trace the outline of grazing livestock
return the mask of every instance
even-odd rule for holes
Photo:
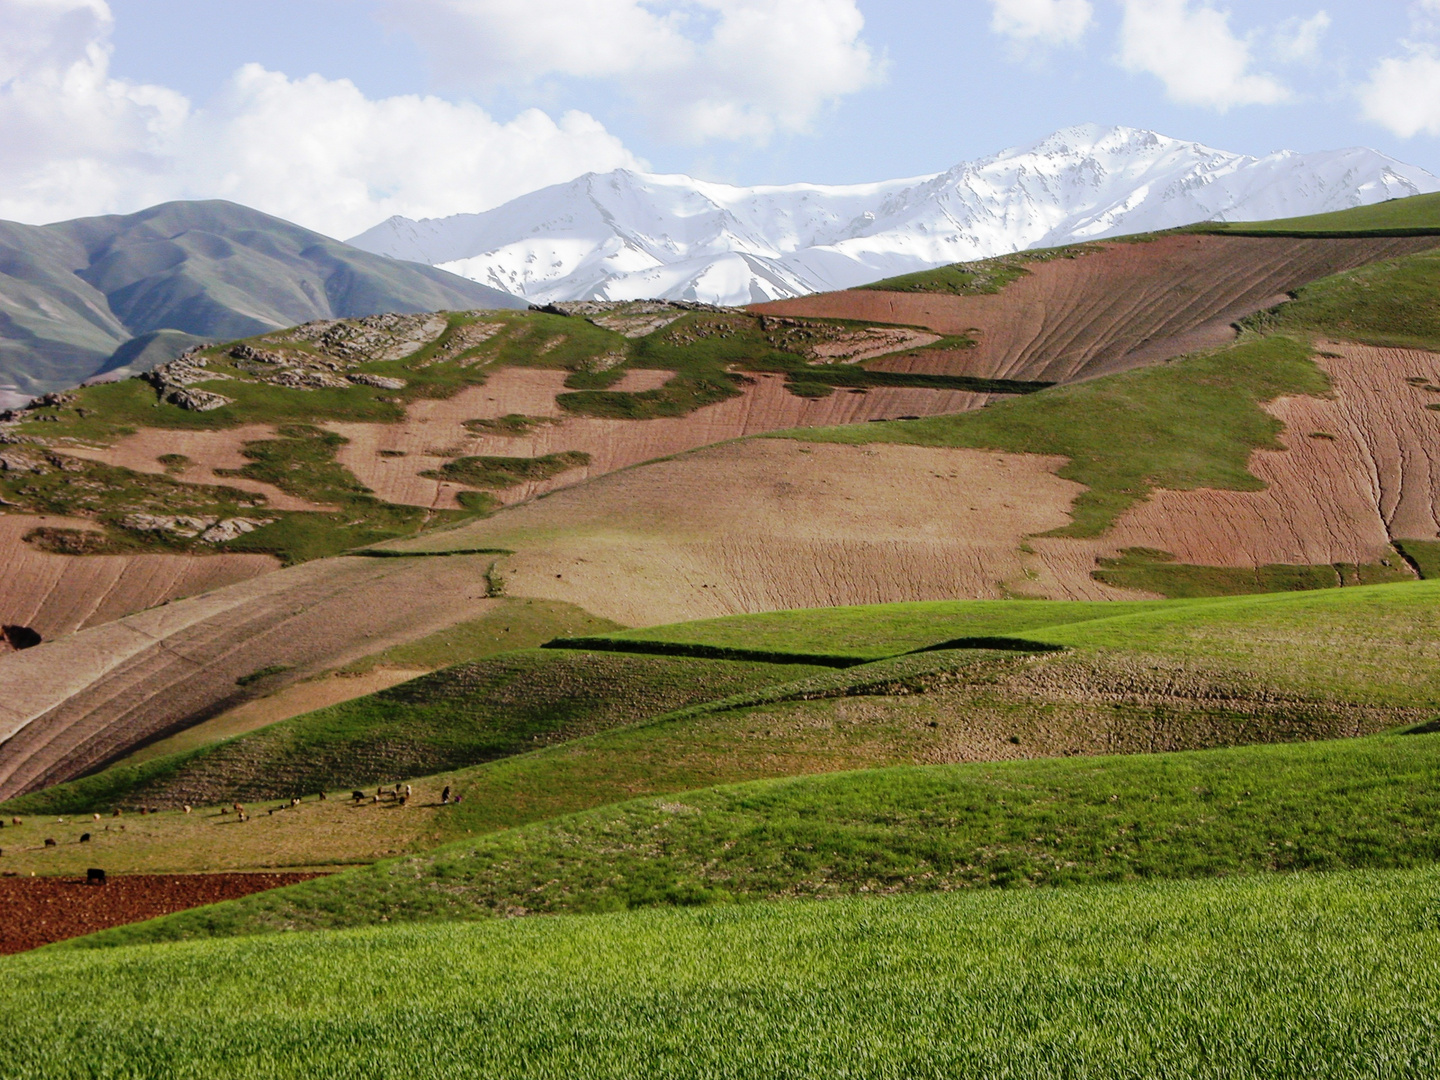
[[[363,792],[358,790],[353,790],[352,796],[355,803],[360,803],[364,798]]]
[[[82,833],[79,839],[79,843],[86,843],[90,842],[91,838],[91,834],[87,832],[86,833]]]
[[[447,804],[450,800],[450,786],[446,785],[442,791],[441,800],[442,804]]]
[[[326,793],[322,790],[318,795],[318,801],[327,801],[327,797]]]
[[[12,817],[12,824],[19,827],[22,823],[22,819],[18,817]]]
[[[105,870],[97,868],[89,868],[87,871],[87,884],[92,885],[102,885],[106,884],[106,874]]]
[[[192,811],[192,807],[189,805],[183,805],[183,812],[186,814],[190,814]]]
[[[52,838],[46,838],[44,841],[44,845],[46,848],[53,847],[57,846],[57,841]]]
[[[93,820],[97,822],[101,821],[101,816],[98,812],[93,815]]]

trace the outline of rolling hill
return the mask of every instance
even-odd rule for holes
[[[308,321],[398,312],[524,306],[510,296],[432,268],[373,255],[257,211],[223,201],[166,203],[135,214],[79,219],[39,227],[0,221],[0,392],[11,396],[1,407],[103,375],[143,371],[171,359],[196,343],[243,337]]]

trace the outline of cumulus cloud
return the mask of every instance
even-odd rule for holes
[[[1372,71],[1366,83],[1359,88],[1358,95],[1364,116],[1404,139],[1423,133],[1440,136],[1440,60],[1430,46],[1416,45],[1408,56],[1383,58]]]
[[[1253,70],[1254,59],[1250,40],[1237,36],[1229,26],[1229,14],[1202,2],[1193,4],[1190,0],[1124,0],[1120,37],[1120,62],[1127,70],[1152,74],[1162,81],[1170,98],[1180,103],[1212,108],[1223,112],[1240,105],[1277,103],[1290,99],[1289,90],[1273,76]]]
[[[1094,9],[1090,0],[991,0],[993,9],[990,28],[997,33],[1023,41],[1033,41],[1049,44],[1065,44],[1078,42],[1093,21]]]
[[[236,72],[219,98],[200,109],[171,89],[112,78],[109,73],[111,13],[104,0],[0,0],[0,213],[0,218],[41,222],[88,214],[129,211],[173,198],[227,197],[335,236],[351,236],[395,212],[420,217],[488,208],[527,191],[592,170],[643,166],[602,124],[585,113],[569,112],[557,121],[535,109],[502,124],[478,106],[418,95],[369,100],[349,80],[295,79],[250,64]]]
[[[1386,128],[1400,137],[1411,138],[1423,132],[1432,136],[1440,135],[1440,60],[1435,45],[1426,39],[1440,33],[1440,0],[1420,0],[1410,6],[1412,39],[1401,43],[1404,55],[1381,58],[1371,71],[1367,80],[1356,90],[1364,117]]]
[[[536,0],[521,6],[510,0],[387,0],[388,20],[412,35],[433,58],[442,76],[486,86],[508,86],[550,78],[607,79],[629,97],[664,137],[694,143],[718,139],[764,141],[777,133],[804,132],[823,109],[842,96],[874,84],[881,77],[882,64],[861,37],[864,21],[855,0]]]

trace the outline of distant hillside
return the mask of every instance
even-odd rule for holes
[[[113,369],[142,370],[171,358],[198,340],[244,337],[313,320],[403,312],[525,306],[509,295],[437,269],[367,253],[274,217],[226,201],[170,202],[135,214],[78,219],[39,227],[0,221],[0,397],[22,398],[69,387]]]
[[[1098,238],[1168,229],[1200,222],[1249,222],[1343,210],[1440,190],[1440,178],[1363,147],[1307,154],[1282,151],[1258,159],[1131,128],[1083,125],[928,176],[848,186],[801,184],[741,188],[680,175],[652,175],[623,170],[585,176],[531,193],[486,212],[423,220],[393,217],[349,241],[366,250],[437,265],[540,303],[559,300],[667,298],[739,305],[845,288],[943,265]]]

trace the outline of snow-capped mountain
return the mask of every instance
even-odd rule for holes
[[[1440,178],[1369,149],[1304,154],[1285,151],[1257,159],[1130,128],[1085,125],[931,176],[845,187],[802,184],[748,188],[624,170],[582,177],[528,194],[487,212],[418,221],[396,216],[348,242],[367,251],[430,264],[540,303],[557,300],[665,298],[741,304],[857,285],[896,274],[1030,248],[1179,226],[1205,220],[1250,221],[1326,212],[1440,189]]]

